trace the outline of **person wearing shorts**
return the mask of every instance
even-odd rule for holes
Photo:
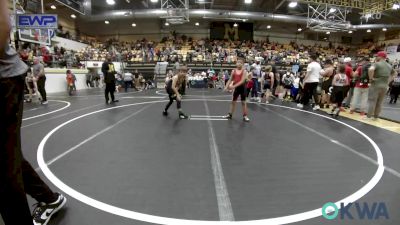
[[[233,90],[233,95],[231,104],[230,111],[224,118],[228,119],[232,119],[233,113],[234,113],[237,99],[240,97],[242,103],[243,121],[248,122],[250,121],[247,114],[246,95],[246,83],[245,81],[247,76],[247,72],[246,71],[243,67],[243,60],[238,60],[237,63],[237,68],[233,70],[229,80],[226,85],[225,90]]]
[[[331,115],[338,116],[340,112],[340,108],[345,97],[347,91],[350,84],[350,79],[349,81],[348,77],[345,72],[346,70],[346,66],[342,64],[341,66],[340,64],[338,71],[339,73],[335,75],[332,82],[333,90],[333,96],[334,102],[333,100],[334,105],[333,109],[328,113]]]
[[[166,82],[166,93],[167,91],[169,97],[169,101],[164,110],[163,113],[164,116],[168,116],[168,110],[171,105],[172,105],[174,100],[176,101],[177,105],[178,115],[180,119],[188,119],[189,117],[183,113],[182,109],[181,108],[181,95],[179,91],[180,88],[182,88],[182,85],[185,81],[186,83],[187,67],[185,66],[180,66],[178,74],[174,76]]]
[[[324,68],[325,69],[321,70],[320,75],[321,75],[323,80],[321,90],[322,88],[322,98],[320,104],[320,108],[329,108],[330,100],[329,91],[332,86],[332,84],[333,78],[335,74],[334,73],[335,70],[333,66],[332,60],[329,60],[329,59],[325,61]]]
[[[274,86],[274,80],[275,82],[274,74],[272,71],[272,67],[273,66],[269,65],[265,67],[265,73],[263,77],[264,81],[263,89],[264,91],[262,95],[262,102],[269,103],[269,99],[272,95],[272,90]]]

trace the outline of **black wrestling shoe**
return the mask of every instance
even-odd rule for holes
[[[230,113],[226,115],[221,118],[228,119],[230,119],[228,120],[232,119],[232,113],[231,115]]]
[[[179,118],[182,119],[187,119],[190,117],[181,112],[180,114],[179,112]]]
[[[33,210],[33,224],[36,225],[46,225],[54,214],[57,212],[66,204],[67,200],[62,194],[58,193],[58,198],[55,202],[47,204],[43,203],[38,203],[37,207]]]

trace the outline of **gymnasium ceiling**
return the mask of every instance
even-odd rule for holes
[[[293,8],[288,7],[289,0],[252,0],[252,4],[245,4],[243,0],[202,0],[208,2],[207,4],[198,4],[198,0],[190,0],[190,9],[207,10],[235,11],[250,12],[257,12],[296,16],[307,18],[308,5],[300,2],[297,7]],[[85,20],[92,20],[95,18],[106,18],[107,13],[121,11],[128,11],[137,12],[152,9],[160,9],[161,5],[160,0],[156,3],[153,3],[149,0],[115,0],[116,4],[114,5],[110,5],[106,4],[106,0],[91,0],[91,7],[86,16],[80,16],[80,19]],[[372,20],[366,21],[361,19],[361,10],[357,9],[349,9],[349,12],[347,20],[354,25],[367,24],[393,24],[400,25],[400,10],[390,10],[383,12],[381,20]],[[45,0],[46,11],[51,12],[50,6],[54,3],[57,7],[56,13],[69,14],[71,10],[70,10],[53,0]],[[250,21],[248,22],[255,22],[256,26],[266,24],[265,21]],[[158,17],[158,15],[154,15],[154,19]],[[83,0],[74,0],[77,1],[85,1]]]

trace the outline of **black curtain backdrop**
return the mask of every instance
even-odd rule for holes
[[[213,22],[212,24],[211,22],[210,33],[210,39],[227,39],[234,40],[236,39],[242,41],[252,41],[253,39],[253,24],[251,23],[236,23],[239,25],[236,27],[234,27],[235,22]]]

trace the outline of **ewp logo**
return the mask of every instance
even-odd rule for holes
[[[58,19],[57,15],[51,14],[23,14],[21,15],[17,15],[17,28],[22,29],[57,29],[57,25]]]
[[[336,219],[340,215],[340,219],[342,220],[346,219],[351,220],[357,219],[362,220],[377,220],[384,219],[388,220],[389,216],[387,208],[385,203],[379,202],[380,203],[374,202],[371,206],[367,203],[350,203],[346,205],[344,203],[340,203],[340,210],[335,203],[329,202],[322,207],[322,214],[325,219],[332,220]]]

